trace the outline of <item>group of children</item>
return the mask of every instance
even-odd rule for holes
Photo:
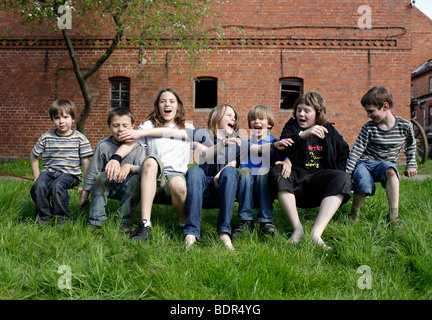
[[[270,133],[275,121],[270,108],[259,104],[249,111],[248,120],[251,137],[248,141],[238,138],[239,118],[237,111],[230,105],[217,105],[209,114],[207,129],[196,129],[185,121],[185,110],[180,96],[174,89],[164,88],[157,93],[153,108],[146,121],[134,130],[134,117],[129,108],[114,108],[108,112],[108,125],[112,134],[97,144],[94,154],[87,137],[72,128],[75,116],[73,103],[68,100],[56,100],[49,110],[55,129],[43,134],[31,152],[31,162],[35,179],[31,192],[37,220],[46,223],[54,219],[61,223],[70,219],[68,189],[78,186],[81,181],[81,164],[85,175],[84,185],[77,190],[81,195],[79,208],[88,208],[90,194],[91,202],[88,223],[91,228],[100,228],[107,218],[105,208],[108,198],[119,199],[120,205],[116,214],[122,231],[131,234],[131,239],[145,242],[151,232],[151,211],[153,203],[172,205],[176,211],[185,236],[184,241],[187,250],[199,240],[202,208],[219,208],[217,231],[222,242],[229,250],[235,250],[231,238],[254,229],[254,208],[258,208],[257,219],[260,233],[273,235],[276,229],[273,223],[273,202],[276,197],[294,229],[289,242],[298,243],[304,234],[297,208],[320,207],[311,234],[313,242],[327,250],[331,249],[321,237],[327,225],[340,206],[350,200],[352,190],[354,195],[349,218],[357,223],[360,209],[367,197],[375,194],[375,183],[380,182],[386,190],[389,205],[388,224],[402,226],[398,213],[399,201],[399,174],[395,163],[404,145],[407,160],[405,174],[410,177],[418,173],[415,155],[416,143],[410,122],[392,114],[393,100],[391,93],[384,87],[374,87],[365,94],[361,103],[371,120],[364,125],[351,151],[341,135],[327,118],[326,105],[320,94],[313,92],[304,93],[295,101],[293,117],[285,124],[279,141]],[[134,231],[131,227],[131,216],[141,201],[141,219]],[[232,231],[231,222],[235,201],[238,201],[238,226]],[[198,165],[189,166],[191,149],[199,155]],[[38,158],[42,154],[44,170],[39,173]]]

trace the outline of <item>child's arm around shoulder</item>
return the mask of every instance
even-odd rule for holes
[[[283,150],[288,147],[293,145],[294,143],[293,139],[289,138],[284,138],[286,139],[276,140],[272,141],[274,142],[262,144],[257,144],[255,143],[250,145],[250,152],[253,153],[257,154],[261,153],[266,154],[272,152],[276,150]]]
[[[127,142],[131,142],[143,137],[166,137],[178,139],[189,139],[186,130],[177,129],[173,128],[161,127],[157,127],[159,128],[154,128],[138,130],[133,129],[124,131],[119,137],[122,141]]]

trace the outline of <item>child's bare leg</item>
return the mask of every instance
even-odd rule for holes
[[[354,194],[353,199],[351,210],[349,214],[350,217],[357,220],[357,219],[359,216],[360,209],[366,200],[367,194],[362,193],[364,194]]]
[[[331,248],[326,245],[322,239],[321,236],[324,230],[343,201],[343,196],[344,195],[340,194],[335,196],[330,196],[323,199],[321,203],[319,212],[311,233],[313,242],[317,245],[321,246],[327,250],[331,250]]]
[[[296,205],[296,200],[294,194],[287,191],[280,191],[278,194],[278,199],[282,208],[287,216],[294,230],[294,231],[289,241],[293,243],[298,243],[303,235],[303,227],[300,221]]]
[[[397,175],[397,174],[393,168],[389,168],[387,171],[386,192],[388,200],[390,211],[388,216],[387,218],[389,222],[398,218],[399,198],[399,179]]]
[[[178,215],[180,224],[184,225],[186,221],[186,213],[185,209],[186,197],[186,182],[182,177],[176,176],[169,181],[169,186],[171,194],[171,198],[172,204]]]
[[[152,158],[148,158],[143,165],[142,173],[141,178],[141,215],[142,220],[146,220],[150,223],[152,205],[156,192],[156,181],[159,168],[158,163]]]

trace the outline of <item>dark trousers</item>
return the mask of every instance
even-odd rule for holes
[[[43,221],[48,221],[54,218],[61,220],[66,220],[70,219],[69,208],[69,204],[70,198],[68,190],[77,186],[80,182],[78,178],[71,174],[63,173],[58,171],[54,172],[42,171],[30,191],[31,196],[36,205],[35,210],[35,217]]]
[[[293,173],[286,179],[282,177],[281,172],[282,166],[277,165],[270,170],[269,175],[269,183],[275,194],[280,191],[287,191],[295,195],[297,207],[304,208],[310,208],[319,207],[322,200],[327,197],[341,194],[345,195],[342,204],[346,203],[350,199],[351,193],[351,179],[349,174],[343,171],[334,169],[319,169],[307,174],[300,182],[296,181],[295,176]]]

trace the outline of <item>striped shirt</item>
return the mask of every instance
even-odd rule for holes
[[[70,136],[58,136],[54,130],[43,133],[32,150],[34,156],[38,157],[42,155],[44,171],[58,171],[75,175],[80,179],[82,178],[81,167],[81,158],[93,156],[93,151],[91,145],[86,136],[76,130]]]
[[[358,160],[364,160],[387,161],[396,163],[402,149],[405,144],[406,164],[407,169],[417,169],[416,154],[416,141],[414,137],[413,127],[410,122],[400,117],[395,116],[396,120],[395,126],[389,130],[385,131],[380,129],[372,120],[364,124],[347,160],[346,172],[350,173],[353,171]]]

